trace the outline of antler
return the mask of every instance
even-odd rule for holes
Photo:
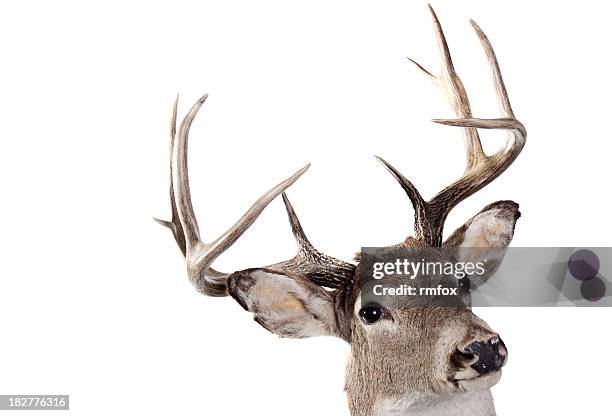
[[[493,119],[480,119],[472,116],[469,100],[462,82],[455,70],[442,28],[433,8],[428,6],[432,16],[438,45],[441,56],[442,66],[441,75],[435,76],[415,61],[409,58],[422,72],[442,90],[455,114],[458,118],[453,120],[435,119],[436,123],[452,126],[463,127],[466,156],[466,170],[462,177],[442,190],[428,202],[424,200],[414,185],[393,167],[381,158],[376,157],[398,181],[407,194],[415,209],[415,228],[416,236],[432,246],[441,246],[444,222],[449,212],[459,203],[491,182],[510,166],[521,151],[525,143],[526,135],[525,127],[515,118],[501,74],[495,53],[486,35],[474,21],[470,21],[483,47],[492,72],[495,88],[503,118]],[[508,139],[505,147],[489,157],[484,153],[478,133],[477,128],[508,130]]]
[[[171,230],[176,242],[186,259],[189,278],[199,291],[212,296],[227,296],[227,280],[230,274],[219,272],[211,268],[212,262],[237,241],[240,236],[251,226],[269,203],[282,193],[294,234],[298,242],[299,250],[297,255],[291,260],[274,265],[267,268],[304,276],[321,285],[332,288],[339,288],[352,279],[355,266],[330,257],[318,252],[309,242],[304,233],[292,207],[284,192],[290,186],[309,168],[310,163],[262,195],[246,212],[240,219],[218,238],[209,243],[201,241],[198,225],[191,201],[187,159],[189,130],[194,119],[207,97],[205,94],[192,107],[180,125],[175,153],[176,124],[178,96],[173,107],[170,131],[170,188],[169,192],[172,216],[170,221],[154,219],[159,223]],[[174,183],[176,181],[176,196]]]
[[[171,177],[170,188],[170,197],[172,216],[170,221],[156,219],[157,222],[165,226],[171,230],[178,245],[186,258],[189,278],[199,291],[212,296],[227,296],[227,285],[226,281],[229,274],[218,272],[210,268],[211,263],[221,254],[234,244],[237,240],[255,221],[269,203],[290,186],[309,168],[310,163],[262,195],[246,212],[240,219],[218,238],[209,243],[205,243],[201,239],[198,225],[191,201],[187,160],[188,138],[190,127],[198,111],[207,98],[205,94],[192,107],[183,120],[179,129],[176,153],[176,160],[173,160],[176,131],[176,121],[178,96],[173,108],[170,137],[170,173]],[[173,182],[174,166],[176,170],[176,196]]]

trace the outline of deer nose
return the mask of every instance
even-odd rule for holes
[[[474,342],[463,348],[465,352],[473,355],[476,361],[471,364],[471,367],[480,375],[485,375],[499,370],[505,363],[507,356],[507,350],[502,340],[497,335],[484,342],[480,341]]]

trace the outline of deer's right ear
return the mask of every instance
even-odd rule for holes
[[[229,294],[246,310],[253,313],[256,321],[269,331],[282,337],[295,338],[300,338],[323,335],[337,335],[337,328],[332,296],[329,292],[306,279],[299,276],[287,275],[268,269],[250,269],[234,273],[228,279],[228,286]]]

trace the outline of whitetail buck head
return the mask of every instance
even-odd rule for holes
[[[419,414],[494,414],[489,388],[498,381],[508,353],[499,336],[470,311],[469,293],[464,286],[477,287],[495,270],[512,238],[516,221],[519,216],[518,205],[510,201],[500,201],[489,205],[468,221],[443,242],[442,237],[445,219],[453,207],[491,182],[510,166],[524,146],[526,134],[524,126],[514,117],[494,52],[487,38],[475,22],[471,22],[482,45],[490,65],[503,119],[473,119],[466,92],[455,71],[444,35],[434,11],[430,7],[442,60],[442,74],[435,76],[413,61],[420,70],[444,92],[457,116],[456,120],[434,120],[439,123],[463,128],[468,164],[464,175],[428,201],[424,200],[413,184],[382,158],[378,158],[400,184],[408,196],[415,210],[415,236],[391,248],[408,257],[439,259],[442,248],[462,247],[495,248],[497,254],[489,260],[487,273],[466,282],[453,279],[444,283],[458,287],[457,306],[389,304],[362,304],[360,292],[361,272],[356,265],[333,258],[317,251],[308,240],[284,191],[308,169],[308,165],[267,192],[225,233],[211,242],[202,241],[191,202],[187,165],[187,142],[191,123],[207,97],[202,97],[184,118],[176,135],[177,102],[174,106],[171,128],[170,194],[172,215],[171,221],[157,221],[171,230],[186,260],[189,279],[201,293],[213,296],[231,296],[267,330],[280,336],[297,338],[333,334],[351,344],[346,385],[352,415]],[[228,273],[214,271],[210,265],[249,228],[267,205],[281,193],[299,249],[295,258],[277,264]],[[508,130],[507,146],[492,156],[484,155],[477,128]],[[444,280],[442,276],[430,275],[421,278],[425,282],[433,283]],[[444,261],[461,261],[461,250]]]

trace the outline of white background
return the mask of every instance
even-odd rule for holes
[[[234,221],[263,192],[310,160],[312,167],[288,192],[311,240],[324,252],[348,260],[359,247],[397,243],[412,231],[412,210],[402,190],[371,156],[379,153],[405,173],[428,198],[462,173],[464,160],[459,130],[430,123],[431,118],[453,116],[437,90],[404,59],[408,55],[437,71],[438,57],[426,3],[419,1],[266,1],[87,2],[5,1],[0,10],[2,64],[0,81],[2,218],[0,277],[0,393],[71,394],[71,414],[88,415],[349,414],[342,386],[348,346],[336,339],[281,340],[265,332],[231,299],[211,299],[198,294],[188,283],[182,258],[168,231],[153,223],[151,216],[167,217],[167,136],[170,108],[176,92],[181,92],[181,113],[204,91],[211,95],[192,128],[190,154],[193,198],[203,237],[213,239]],[[609,195],[611,141],[609,130],[610,13],[602,2],[436,1],[435,5],[478,117],[498,116],[486,62],[467,20],[474,17],[482,26],[495,46],[515,111],[530,132],[525,150],[506,174],[452,211],[446,229],[448,233],[489,203],[503,198],[519,201],[522,211],[513,244],[517,246],[610,246]],[[511,353],[501,381],[493,390],[499,414],[609,414],[612,340],[609,309],[487,309],[476,312],[501,334]],[[216,265],[230,271],[267,264],[293,256],[294,245],[280,199],[272,203],[255,225]],[[481,134],[489,152],[504,143],[500,132]]]

